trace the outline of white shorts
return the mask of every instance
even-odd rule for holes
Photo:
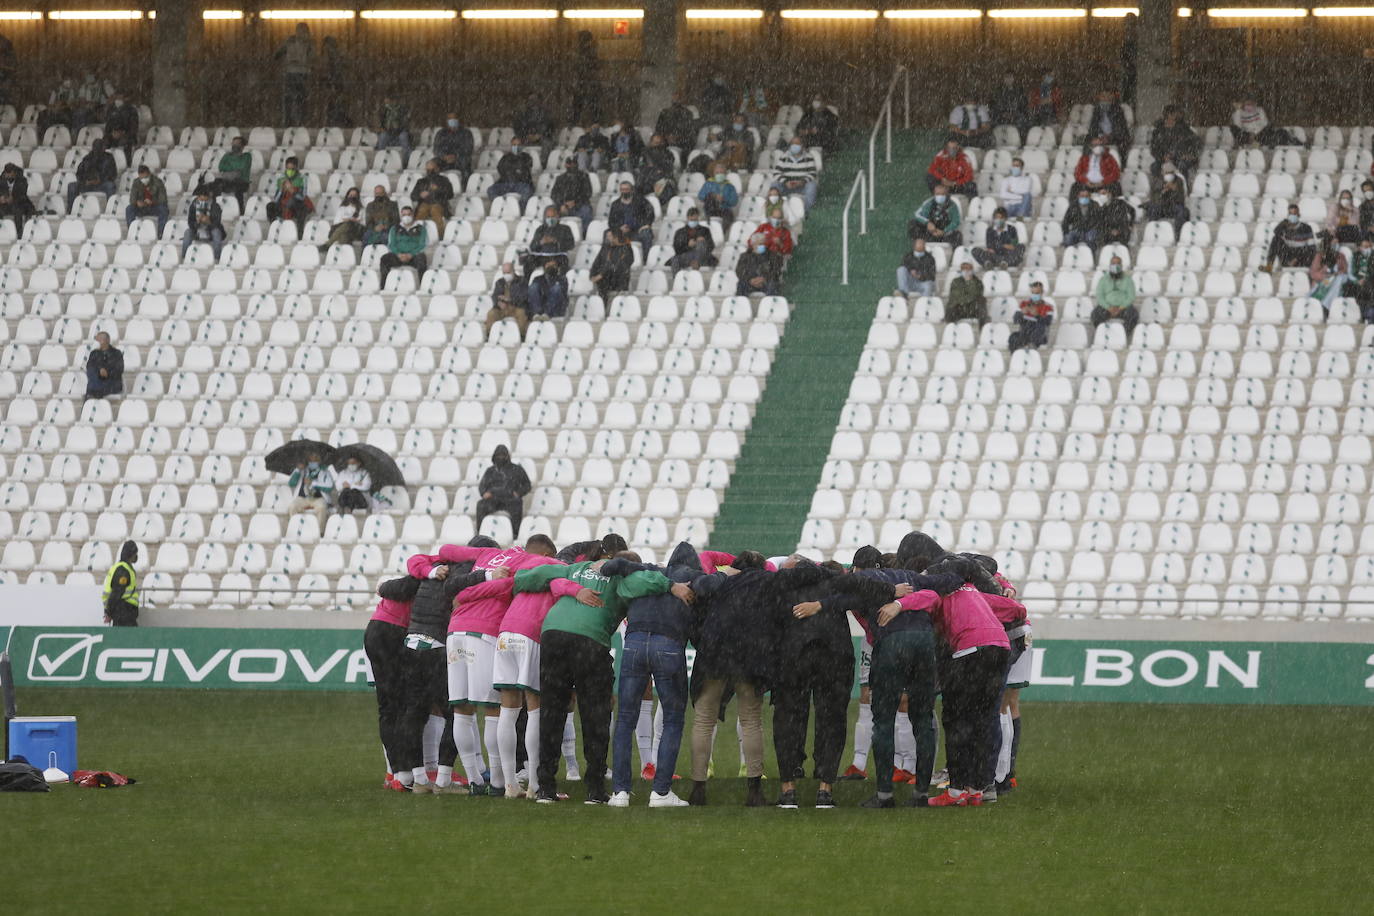
[[[497,639],[480,633],[448,633],[447,642],[448,668],[448,694],[450,704],[478,704],[499,705],[499,695],[493,688],[493,665]]]
[[[493,675],[493,684],[496,689],[507,688],[518,688],[538,693],[540,688],[539,672],[540,658],[540,643],[524,635],[503,631],[497,639]]]
[[[1032,655],[1032,650],[1028,647],[1009,668],[1007,683],[1007,688],[1024,688],[1029,686],[1030,682]]]
[[[873,645],[865,640],[861,645],[859,672],[859,684],[861,688],[869,685],[871,672]]]

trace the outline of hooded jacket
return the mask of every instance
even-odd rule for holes
[[[683,602],[669,591],[661,593],[642,595],[631,600],[626,607],[627,634],[639,632],[664,636],[685,645],[688,641],[695,641],[700,624],[700,615],[694,606]],[[602,573],[609,576],[627,576],[639,571],[657,571],[673,583],[689,583],[702,575],[702,566],[697,553],[690,543],[684,541],[677,545],[670,556],[666,567],[636,563],[623,559],[613,559],[602,565]]]
[[[518,465],[511,462],[509,450],[503,445],[498,445],[493,452],[492,459],[493,464],[484,472],[479,485],[479,493],[484,494],[490,492],[497,501],[523,497],[531,491],[532,487],[526,472]]]
[[[137,581],[132,568],[138,557],[138,546],[134,540],[126,540],[121,548],[119,559],[113,566],[107,578],[104,606],[104,615],[117,622],[131,618],[136,620],[138,612],[138,605],[125,600],[126,591]]]
[[[411,605],[411,617],[407,633],[422,635],[442,643],[446,638],[456,598],[465,588],[486,580],[486,570],[474,570],[472,562],[446,563],[428,563],[430,571],[441,565],[447,565],[450,570],[444,579],[429,578],[429,573],[419,579]],[[432,560],[432,556],[418,555],[408,560],[408,565],[417,559]]]

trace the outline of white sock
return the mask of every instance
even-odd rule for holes
[[[565,721],[562,745],[562,752],[568,772],[580,773],[576,753],[576,732],[572,713],[568,713]]]
[[[745,761],[745,757],[743,743],[743,738],[742,725],[737,716],[736,721],[736,730],[738,743],[739,755],[738,759],[743,763]]]
[[[871,747],[872,737],[872,710],[870,704],[860,704],[858,719],[855,726],[853,766],[861,770],[866,769],[868,755]]]
[[[527,756],[528,789],[532,791],[538,791],[538,783],[537,774],[539,755],[540,709],[529,709],[527,716],[527,724],[524,738]]]
[[[485,784],[482,775],[483,766],[475,716],[454,713],[454,739],[464,771],[471,785],[479,786]]]
[[[1010,712],[1001,712],[999,716],[999,725],[1002,737],[1000,749],[995,765],[995,781],[999,783],[1005,781],[1010,772],[1011,760],[1011,752],[1014,734],[1013,718]]]
[[[653,741],[651,753],[651,758],[656,763],[664,725],[664,716],[662,703],[660,702],[655,711],[653,722]]]
[[[425,768],[422,766],[413,768],[412,774],[415,786],[422,786],[428,784],[428,778]]]
[[[503,790],[506,784],[504,773],[501,763],[501,755],[498,738],[497,717],[487,712],[484,716],[484,741],[489,765],[490,779],[490,785],[497,790]]]
[[[636,728],[636,738],[640,756],[641,769],[646,765],[653,762],[653,700],[641,700],[640,707],[640,713]]]
[[[396,780],[403,785],[408,786],[412,785],[414,777],[410,770],[404,770],[394,774]]]
[[[894,766],[909,772],[915,772],[916,744],[908,713],[899,712],[896,717],[895,726],[895,743]]]
[[[501,707],[497,724],[497,740],[504,782],[508,786],[516,785],[518,781],[516,777],[517,767],[517,723],[521,709]]]
[[[424,765],[427,770],[433,770],[438,766],[439,752],[439,747],[445,724],[443,717],[434,715],[430,715],[427,720],[423,731],[422,744]]]
[[[385,747],[382,747],[385,766],[387,776],[392,776],[394,772],[387,753]]]
[[[452,784],[453,767],[440,764],[437,768],[437,774],[436,785],[442,788],[447,787]]]

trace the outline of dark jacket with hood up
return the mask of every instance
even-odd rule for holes
[[[629,601],[627,612],[627,634],[639,632],[665,636],[684,645],[690,640],[695,642],[699,625],[699,615],[694,605],[687,604],[668,591],[661,594],[642,596]],[[690,583],[702,576],[702,569],[696,549],[690,543],[682,542],[675,547],[666,567],[649,564],[643,564],[620,558],[609,560],[601,569],[602,574],[608,576],[627,576],[635,572],[650,570],[660,572],[674,583]]]
[[[899,613],[885,627],[878,624],[878,613],[882,606],[895,599],[895,585],[907,583],[917,590],[929,589],[941,595],[950,594],[962,586],[965,580],[961,575],[948,571],[927,575],[907,569],[886,569],[868,565],[877,561],[878,551],[870,546],[856,552],[854,560],[856,569],[850,574],[835,577],[832,583],[837,602],[847,605],[846,609],[854,611],[875,645],[887,634],[903,630],[933,630],[933,625],[929,614],[923,611]]]
[[[482,476],[479,487],[479,494],[491,493],[495,500],[505,500],[524,497],[532,488],[529,478],[521,466],[511,461],[509,451],[503,444],[495,448],[492,458],[493,463]]]
[[[704,678],[747,681],[766,691],[774,680],[783,624],[773,592],[772,578],[776,574],[758,567],[744,570],[734,575],[718,573],[698,577],[690,583],[698,602],[705,602],[700,638],[694,641],[698,651],[693,665],[693,695]]]
[[[135,541],[127,540],[121,547],[119,559],[116,563],[114,573],[110,580],[110,591],[105,601],[104,613],[113,622],[119,625],[132,625],[137,619],[139,609],[137,605],[126,602],[123,597],[126,589],[133,578],[132,566],[138,559],[138,548]]]

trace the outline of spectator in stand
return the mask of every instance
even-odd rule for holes
[[[60,125],[71,128],[73,111],[76,104],[77,89],[73,80],[65,77],[51,92],[47,106],[39,112],[36,127],[36,131],[40,140],[45,136],[49,127]]]
[[[401,208],[399,225],[391,227],[387,241],[388,252],[380,259],[381,281],[384,286],[390,271],[398,267],[410,267],[415,269],[418,280],[427,270],[427,261],[425,250],[428,243],[426,226],[416,221],[411,207]]]
[[[1098,94],[1088,122],[1089,132],[1105,139],[1107,145],[1115,146],[1123,150],[1129,148],[1132,142],[1132,134],[1124,108],[1120,103],[1115,92],[1111,90],[1101,90]]]
[[[644,152],[644,143],[639,133],[633,126],[617,121],[611,125],[608,143],[609,171],[634,171]]]
[[[1265,265],[1260,269],[1271,272],[1276,260],[1280,268],[1291,267],[1308,268],[1316,248],[1316,240],[1311,226],[1300,219],[1298,206],[1294,204],[1288,207],[1288,213],[1285,220],[1280,222],[1274,227],[1272,237],[1266,253]]]
[[[388,94],[383,99],[379,117],[380,128],[376,145],[378,152],[393,146],[399,146],[401,150],[401,169],[409,168],[409,161],[412,148],[412,137],[409,127],[409,107]]]
[[[530,281],[528,288],[528,302],[527,313],[531,321],[543,321],[566,316],[569,303],[569,286],[565,267],[557,258],[550,258],[544,265],[543,270]]]
[[[1236,146],[1242,148],[1257,145],[1266,147],[1300,145],[1291,133],[1284,129],[1271,125],[1265,109],[1259,105],[1253,95],[1247,95],[1234,104],[1231,129]]]
[[[1309,269],[1309,278],[1311,286],[1308,296],[1320,302],[1325,316],[1329,316],[1330,307],[1343,293],[1346,285],[1351,279],[1347,259],[1343,249],[1337,246],[1332,236],[1324,232],[1322,236],[1322,243],[1313,257]]]
[[[709,129],[706,143],[690,158],[687,169],[709,177],[718,162],[723,162],[722,157],[724,150],[723,135],[719,129]]]
[[[1094,328],[1108,321],[1122,321],[1128,340],[1139,321],[1139,313],[1134,304],[1136,290],[1132,277],[1125,272],[1122,260],[1118,255],[1110,259],[1109,270],[1099,278],[1095,292],[1095,306],[1090,314]]]
[[[1152,174],[1158,176],[1164,163],[1171,163],[1190,180],[1198,165],[1202,141],[1188,124],[1179,107],[1175,105],[1166,105],[1162,117],[1156,122],[1150,136],[1149,148],[1154,161],[1151,167]]]
[[[296,468],[290,476],[288,482],[293,498],[288,507],[288,516],[314,512],[322,531],[325,525],[330,499],[333,492],[333,475],[330,469],[321,462],[319,454],[312,452],[306,456],[306,461],[298,463]]]
[[[774,108],[765,88],[757,84],[752,87],[746,87],[742,94],[737,111],[745,116],[749,123],[756,128],[762,128],[772,123]]]
[[[742,113],[738,113],[733,116],[729,131],[723,135],[721,157],[730,170],[749,170],[753,168],[755,153],[755,135],[749,130],[746,116]]]
[[[620,196],[610,204],[607,221],[608,225],[617,229],[624,238],[627,245],[632,240],[639,241],[642,249],[647,252],[653,243],[654,210],[646,198],[636,192],[633,185],[628,181],[622,181],[619,186]]]
[[[428,220],[434,222],[439,238],[443,237],[446,229],[447,221],[451,214],[450,203],[454,195],[454,190],[448,178],[442,174],[438,158],[428,160],[425,166],[425,174],[417,180],[411,191],[411,196],[415,203],[415,213],[417,220]]]
[[[509,151],[501,156],[497,163],[497,180],[488,188],[488,197],[493,200],[507,194],[514,194],[518,195],[522,212],[534,190],[532,175],[533,163],[531,156],[522,149],[521,140],[517,137],[512,143]]]
[[[1034,202],[1042,194],[1042,186],[1038,175],[1025,173],[1024,161],[1018,157],[1012,160],[1010,172],[1000,182],[998,196],[1008,215],[1023,218],[1033,216]]]
[[[98,138],[92,142],[92,148],[77,165],[74,181],[67,185],[67,206],[70,213],[77,196],[83,193],[102,193],[108,197],[116,194],[116,182],[118,178],[118,170],[113,156],[106,151],[104,140]]]
[[[735,209],[738,205],[739,197],[738,191],[728,179],[725,163],[717,163],[712,166],[710,179],[704,183],[697,195],[707,218],[719,218],[727,231],[735,217]]]
[[[287,126],[299,126],[305,123],[309,78],[313,65],[314,49],[308,25],[304,22],[299,22],[293,35],[287,38],[276,50],[274,57],[282,61],[282,111],[283,123]]]
[[[700,211],[695,206],[687,211],[685,224],[674,233],[673,248],[675,253],[668,263],[674,270],[694,269],[698,270],[704,267],[715,267],[717,260],[714,255],[714,240],[710,229],[700,221]]]
[[[578,139],[574,147],[574,152],[577,158],[579,168],[583,171],[601,171],[610,157],[610,139],[603,133],[599,122],[593,121]]]
[[[1366,236],[1374,231],[1374,180],[1367,179],[1361,183],[1361,192],[1362,200],[1359,206],[1358,215],[1358,223],[1362,236]]]
[[[113,89],[107,81],[98,79],[94,73],[88,71],[85,75],[82,85],[78,88],[76,104],[73,112],[72,127],[73,131],[78,131],[86,125],[98,122],[103,116],[113,94]]]
[[[959,274],[951,281],[946,301],[945,316],[947,322],[956,322],[966,320],[976,320],[981,328],[989,319],[986,298],[982,282],[975,274],[973,264],[966,261],[960,265]]]
[[[809,110],[805,112],[797,124],[796,133],[806,147],[819,147],[826,153],[833,152],[838,146],[839,117],[826,103],[822,95],[816,94],[811,101]]]
[[[128,103],[122,92],[116,92],[108,110],[104,132],[106,149],[123,148],[126,163],[131,161],[134,149],[139,143],[139,131],[140,121],[137,107]]]
[[[949,117],[948,139],[964,147],[977,148],[988,148],[995,145],[992,116],[987,106],[978,102],[970,91],[964,94],[963,102],[952,110]]]
[[[493,305],[486,315],[484,322],[484,337],[489,338],[493,327],[499,321],[510,319],[515,322],[520,336],[523,341],[529,321],[527,290],[524,279],[510,275],[504,275],[496,281],[493,296]]]
[[[695,146],[696,120],[691,110],[684,102],[680,93],[674,93],[670,105],[661,111],[655,124],[655,133],[663,136],[668,145],[677,149],[683,157]]]
[[[232,139],[230,149],[221,156],[217,166],[217,177],[211,187],[213,195],[232,194],[237,200],[241,215],[245,205],[245,195],[250,187],[252,163],[252,156],[246,149],[246,140],[240,136]]]
[[[477,504],[475,526],[480,530],[483,521],[487,515],[498,512],[505,512],[509,515],[512,532],[518,535],[523,514],[523,498],[533,489],[529,477],[521,466],[512,462],[508,448],[503,445],[497,445],[492,456],[492,464],[483,474],[478,487],[480,498]]]
[[[773,207],[768,213],[767,219],[757,227],[754,234],[763,235],[770,251],[785,259],[792,254],[794,246],[794,239],[783,215],[782,207]]]
[[[132,224],[135,219],[148,218],[156,218],[159,239],[169,217],[168,199],[164,182],[152,173],[148,166],[140,165],[137,172],[137,178],[130,187],[129,204],[126,208],[126,224]]]
[[[975,260],[985,269],[1005,269],[1021,266],[1025,252],[1025,247],[1022,243],[1016,226],[1007,221],[1007,211],[1002,207],[994,211],[992,224],[987,229],[984,247],[975,248],[972,253]]]
[[[801,137],[794,137],[784,153],[774,157],[773,168],[779,172],[778,179],[773,182],[771,187],[784,194],[802,196],[804,209],[807,214],[815,204],[818,192],[818,165],[813,154],[802,146]]]
[[[1043,295],[1044,289],[1043,284],[1037,281],[1032,283],[1030,296],[1019,304],[1019,310],[1013,317],[1013,323],[1016,329],[1009,337],[1009,348],[1012,353],[1024,347],[1038,348],[1046,344],[1053,319],[1054,303]]]
[[[372,483],[369,472],[363,467],[360,459],[355,455],[350,455],[347,460],[343,469],[333,471],[337,497],[337,512],[341,515],[349,514],[357,510],[370,511]]]
[[[22,239],[25,219],[35,214],[35,207],[28,195],[28,182],[17,164],[9,161],[0,172],[0,219],[7,217],[14,222],[16,235]]]
[[[933,192],[937,184],[944,185],[949,193],[978,196],[973,165],[956,140],[949,139],[942,150],[934,157],[927,171],[926,181],[929,189]]]
[[[374,197],[366,206],[364,216],[365,229],[362,241],[365,246],[386,243],[392,228],[400,222],[400,210],[395,201],[390,198],[385,185],[376,185],[374,189]]]
[[[192,244],[198,241],[207,243],[211,245],[215,261],[219,260],[226,235],[222,222],[222,214],[220,206],[212,197],[209,186],[203,185],[196,190],[188,212],[187,220],[188,226],[183,238],[181,253],[181,257],[184,262]]]
[[[1180,232],[1183,225],[1190,217],[1186,202],[1187,198],[1183,178],[1171,162],[1164,166],[1159,177],[1151,179],[1151,191],[1143,209],[1146,221],[1167,220],[1172,222],[1176,234]]]
[[[749,239],[749,249],[741,255],[736,264],[735,271],[738,280],[736,294],[743,296],[758,295],[778,295],[780,290],[780,280],[783,260],[781,256],[769,250],[766,239],[761,233],[756,233]]]
[[[1057,124],[1061,120],[1062,100],[1062,92],[1052,71],[1044,74],[1037,86],[1030,91],[1029,102],[1032,117],[1037,125],[1045,126]]]
[[[96,334],[97,348],[89,353],[86,365],[87,385],[85,397],[89,399],[98,399],[123,392],[123,380],[124,364],[122,351],[112,346],[109,334],[103,331]]]
[[[734,95],[727,83],[723,74],[717,73],[703,90],[701,105],[702,116],[707,123],[724,124],[729,118],[734,109]]]
[[[1329,206],[1325,228],[1340,244],[1357,244],[1363,234],[1359,225],[1360,211],[1354,204],[1352,191],[1344,190],[1339,193],[1338,199]]]
[[[1121,170],[1116,158],[1108,151],[1102,138],[1098,138],[1081,155],[1074,171],[1075,180],[1070,192],[1070,196],[1078,196],[1084,189],[1093,192],[1110,187],[1118,194],[1122,191],[1120,182]]]
[[[286,159],[284,173],[277,183],[277,196],[275,201],[268,203],[266,209],[269,220],[291,220],[296,223],[298,236],[303,236],[305,219],[314,211],[314,204],[307,195],[308,180],[306,175],[299,171],[299,162],[295,156]]]
[[[592,219],[593,212],[590,204],[592,189],[590,178],[584,170],[580,168],[577,158],[569,155],[564,161],[564,172],[555,179],[550,195],[552,202],[560,216],[564,218],[577,218],[581,220],[584,234]]]
[[[525,267],[526,274],[532,276],[537,265],[557,264],[565,273],[569,265],[568,253],[572,251],[576,243],[571,228],[560,222],[557,209],[551,205],[544,209],[543,223],[535,229],[530,243],[529,252]]]
[[[526,106],[515,118],[513,127],[515,139],[524,145],[539,146],[547,142],[552,142],[554,130],[553,119],[536,94],[531,92],[527,97]]]
[[[1095,254],[1099,245],[1102,231],[1102,208],[1094,201],[1086,190],[1079,190],[1077,194],[1076,203],[1071,203],[1062,221],[1063,243],[1066,248],[1085,243]]]
[[[502,264],[493,286],[491,296],[494,301],[498,301],[504,297],[521,310],[526,308],[528,297],[528,283],[524,277],[516,273],[514,261],[507,261]]]
[[[1363,320],[1367,323],[1374,323],[1374,239],[1367,235],[1361,239],[1360,247],[1355,251],[1349,271],[1354,289],[1351,291],[1361,312]]]
[[[627,234],[619,229],[612,228],[606,232],[605,242],[596,256],[590,269],[590,280],[597,288],[599,294],[605,299],[609,299],[613,293],[628,290],[631,271],[634,263],[634,254]]]
[[[580,30],[577,36],[577,45],[574,52],[573,89],[571,103],[571,116],[570,123],[581,123],[584,116],[594,117],[598,115],[601,96],[600,62],[595,39],[589,30]],[[551,132],[545,135],[551,137]]]
[[[676,171],[678,162],[660,134],[651,135],[649,146],[642,153],[635,173],[638,191],[644,195],[653,194],[658,197],[660,204],[665,205],[677,192]]]
[[[945,243],[957,246],[962,244],[962,235],[959,229],[962,219],[960,206],[949,195],[947,186],[938,182],[933,188],[933,195],[922,203],[907,227],[910,239],[924,238],[931,242]]]
[[[937,266],[933,256],[926,250],[926,242],[924,238],[916,238],[912,244],[912,250],[904,255],[903,259],[896,271],[897,294],[904,296],[929,296],[934,295]]]
[[[1014,74],[1008,73],[1003,76],[1001,85],[994,94],[990,110],[994,126],[1014,126],[1021,135],[1025,134],[1030,123],[1030,111],[1027,101],[1027,95],[1017,84]]]
[[[319,247],[322,254],[335,244],[344,244],[351,245],[363,240],[365,233],[364,212],[358,187],[347,191],[336,212],[336,221],[332,226],[326,241]]]
[[[1118,193],[1109,188],[1107,192],[1108,200],[1102,207],[1102,241],[1106,244],[1130,245],[1136,214],[1135,209]]]
[[[464,183],[472,172],[472,158],[474,150],[474,143],[471,132],[463,126],[457,112],[448,112],[445,125],[436,132],[433,138],[434,155],[439,159],[443,171],[456,171],[460,173],[461,179]]]

